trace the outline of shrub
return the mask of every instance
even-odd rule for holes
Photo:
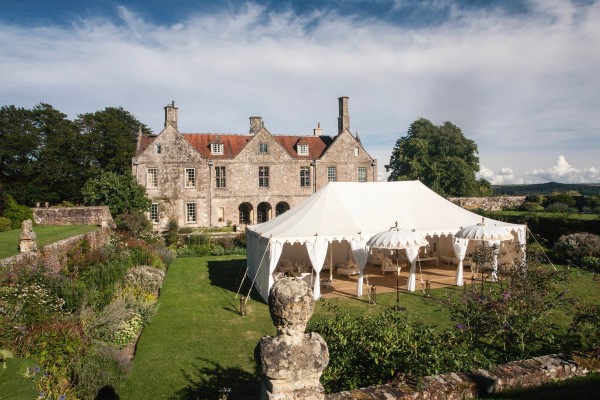
[[[535,202],[524,202],[519,208],[519,210],[523,211],[534,212],[540,212],[544,211],[544,207],[539,203]]]
[[[13,197],[9,195],[5,195],[4,202],[5,206],[4,207],[3,217],[7,218],[11,221],[11,225],[12,229],[17,229],[21,227],[21,222],[28,219],[33,220],[33,213],[32,209],[24,205],[20,205],[15,201]]]
[[[115,388],[119,386],[124,381],[128,374],[130,369],[128,360],[117,350],[107,346],[100,345],[91,349],[81,358],[77,362],[74,367],[74,374],[77,390],[77,395],[83,399],[92,399],[96,398],[101,388],[108,386]]]
[[[174,219],[169,219],[167,227],[167,231],[164,236],[166,245],[170,247],[171,246],[177,246],[179,241],[178,231],[179,229],[177,221]]]
[[[152,225],[143,212],[137,210],[133,210],[119,215],[116,218],[117,230],[127,233],[136,238],[151,231]]]
[[[134,267],[129,271],[126,277],[126,285],[138,288],[147,293],[156,293],[160,288],[164,279],[165,274],[162,270],[148,266]]]
[[[325,320],[310,324],[310,330],[321,334],[327,342],[330,356],[330,362],[321,379],[327,392],[334,392],[411,378],[449,371],[470,369],[478,363],[476,354],[461,344],[458,335],[452,329],[437,334],[435,327],[427,326],[411,319],[404,314],[389,310],[375,316],[362,316],[354,319],[345,311],[341,311],[336,305],[328,304],[335,314],[335,318]]]
[[[560,236],[555,246],[556,254],[564,261],[581,266],[596,263],[593,258],[600,257],[600,236],[584,232]],[[584,257],[592,257],[592,259],[587,259],[584,261]]]
[[[560,202],[555,202],[550,204],[544,209],[548,212],[559,213],[575,213],[578,211],[577,210],[564,203]]]
[[[218,244],[215,245],[211,247],[211,255],[216,256],[220,256],[225,254],[225,250],[224,247]]]
[[[5,217],[0,217],[0,232],[4,232],[13,229],[12,227],[12,223],[10,219]]]

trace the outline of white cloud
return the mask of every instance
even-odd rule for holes
[[[556,161],[552,167],[548,169],[535,169],[526,173],[527,176],[543,181],[551,181],[563,183],[600,183],[600,170],[596,168],[591,167],[581,170],[577,169],[570,165],[563,155],[559,155]]]
[[[174,99],[180,108],[180,128],[186,132],[247,132],[249,115],[261,115],[272,133],[308,133],[320,121],[326,135],[337,133],[337,96],[350,95],[351,129],[359,131],[365,148],[393,148],[395,142],[415,119],[423,116],[438,124],[449,119],[479,144],[480,154],[494,153],[502,165],[482,158],[481,163],[496,171],[507,165],[532,170],[538,166],[529,164],[533,153],[546,159],[560,152],[583,154],[578,161],[600,168],[597,157],[600,146],[600,121],[596,116],[600,101],[600,0],[587,4],[567,0],[531,1],[528,15],[508,15],[496,10],[461,10],[450,0],[433,0],[429,3],[451,7],[451,17],[444,23],[417,28],[392,25],[370,17],[337,15],[333,10],[298,15],[290,11],[276,12],[251,3],[214,14],[191,14],[171,25],[157,25],[143,19],[132,9],[119,7],[120,22],[103,19],[83,19],[66,28],[55,26],[22,27],[0,23],[0,103],[28,107],[46,101],[73,118],[79,113],[92,112],[108,106],[122,106],[156,131],[162,127],[162,107]],[[500,180],[508,180],[511,174],[491,173]],[[379,159],[380,173],[389,159]]]
[[[496,173],[482,165],[481,165],[479,173],[477,174],[477,178],[483,178],[489,181],[493,185],[521,184],[523,184],[524,180],[515,176],[512,169],[507,167],[503,168],[498,172]]]

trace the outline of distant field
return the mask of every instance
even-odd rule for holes
[[[563,183],[549,182],[551,183],[523,185],[493,185],[492,188],[494,195],[511,195],[516,196],[539,195],[551,195],[556,193],[575,192],[585,196],[600,195],[600,183],[580,184],[561,184]]]
[[[534,216],[538,218],[566,218],[576,220],[598,220],[600,215],[596,214],[583,214],[575,213],[569,214],[559,213],[541,212],[519,211],[506,211],[496,211],[490,212],[490,215],[499,216]]]
[[[97,226],[93,225],[71,225],[67,226],[34,226],[33,229],[37,237],[38,248],[54,242],[91,231],[97,229]],[[4,232],[0,232],[0,259],[15,255],[19,253],[18,247],[21,230],[19,228]]]

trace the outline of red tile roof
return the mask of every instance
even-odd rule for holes
[[[198,152],[204,159],[234,159],[254,136],[251,135],[225,134],[187,133],[181,134]],[[319,136],[273,135],[274,140],[284,148],[289,153],[292,158],[303,159],[317,159],[321,157],[333,140],[331,136]],[[158,135],[142,135],[138,156],[140,154],[153,143]],[[224,143],[223,155],[216,155],[211,153],[210,144],[220,142]],[[304,156],[297,155],[297,144],[308,144],[309,148],[309,154]]]

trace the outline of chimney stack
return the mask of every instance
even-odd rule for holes
[[[171,125],[175,130],[179,129],[177,127],[177,110],[179,109],[175,106],[175,102],[173,101],[168,105],[164,107],[165,111],[165,128],[169,125]]]
[[[348,99],[347,95],[342,97],[338,98],[339,102],[339,106],[338,129],[338,134],[340,134],[345,130],[350,130],[350,118],[348,112]]]
[[[322,128],[320,126],[320,121],[317,126],[317,128],[313,129],[314,136],[321,136],[322,132]]]
[[[256,116],[251,116],[250,119],[250,128],[249,132],[254,135],[254,134],[258,133],[263,126],[262,117]]]

